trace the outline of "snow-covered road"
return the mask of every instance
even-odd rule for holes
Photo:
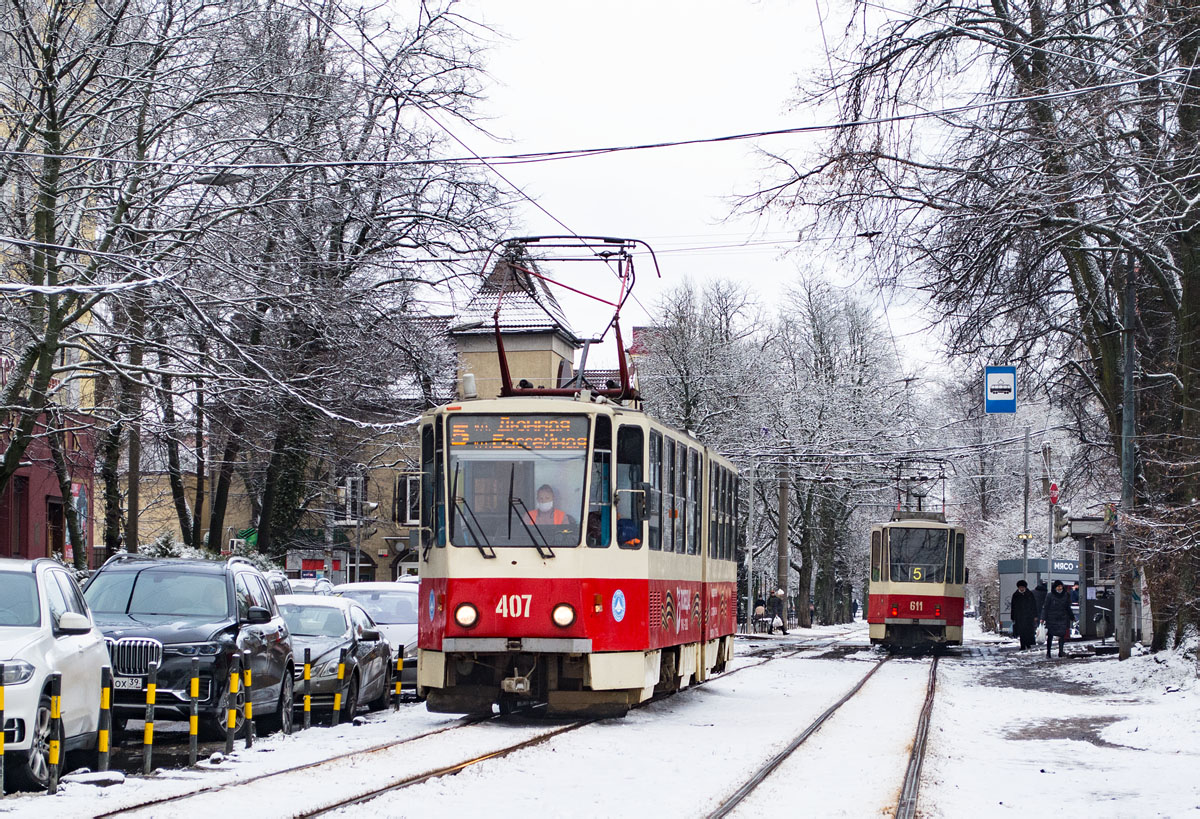
[[[1200,738],[1194,729],[1200,708],[1194,652],[1139,656],[1122,664],[1109,657],[1047,661],[1043,654],[1016,652],[1011,641],[980,634],[972,620],[965,650],[942,661],[919,802],[923,816],[999,815],[1078,805],[1090,816],[1178,816],[1200,811]],[[880,655],[868,647],[862,623],[848,640],[857,650],[785,652],[812,632],[739,642],[741,671],[631,712],[625,719],[596,722],[504,757],[342,810],[340,815],[438,817],[452,813],[498,817],[539,815],[688,817],[705,815],[867,673]],[[560,727],[516,718],[453,730],[295,775],[248,782],[253,777],[457,724],[455,719],[412,705],[370,716],[362,726],[323,727],[289,737],[268,737],[222,761],[191,771],[164,771],[108,788],[67,781],[57,796],[13,795],[0,802],[0,816],[95,816],[164,796],[222,785],[176,813],[160,805],[147,816],[236,814],[248,818],[296,815],[378,786]],[[783,808],[824,816],[890,815],[896,800],[926,682],[928,659],[897,658],[884,665],[856,696],[736,809],[736,816],[752,816]],[[748,656],[753,649],[782,649],[770,663]]]

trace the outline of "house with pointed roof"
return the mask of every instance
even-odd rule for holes
[[[503,256],[495,264],[449,331],[458,352],[460,374],[474,374],[476,389],[480,398],[491,398],[500,395],[501,377],[495,335],[497,323],[502,337],[513,382],[526,381],[536,387],[561,387],[574,378],[574,357],[582,342],[570,328],[562,308],[545,282],[526,271],[533,263],[524,259],[520,263]]]

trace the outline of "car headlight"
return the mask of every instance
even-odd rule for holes
[[[406,662],[412,660],[416,661],[418,652],[418,647],[417,643],[412,643],[404,648],[403,654],[403,658]]]
[[[312,677],[323,677],[325,676],[336,677],[339,661],[339,657],[336,656],[313,664]]]
[[[469,629],[477,625],[479,618],[478,610],[472,603],[461,603],[455,610],[454,616],[456,624],[465,629]]]
[[[215,656],[221,652],[221,644],[214,642],[206,642],[204,643],[185,643],[164,645],[163,650],[164,655],[185,656]]]
[[[576,614],[574,609],[570,604],[564,603],[559,603],[553,608],[551,616],[555,625],[564,628],[571,626],[575,622]]]
[[[35,672],[35,667],[31,664],[27,662],[19,660],[10,660],[4,662],[4,679],[3,681],[5,685],[15,685],[27,682],[32,678]]]

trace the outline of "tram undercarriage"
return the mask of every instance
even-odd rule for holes
[[[733,653],[732,635],[703,644],[689,644],[650,651],[559,654],[521,651],[489,652],[442,652],[427,650],[420,651],[418,683],[430,711],[443,713],[490,714],[496,704],[502,714],[544,704],[549,715],[603,717],[622,717],[630,708],[659,694],[671,693],[724,670]]]

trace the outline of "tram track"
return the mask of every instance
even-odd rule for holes
[[[414,747],[423,741],[486,722],[519,720],[523,712],[506,717],[499,715],[465,717],[452,724],[418,734],[338,754],[316,761],[264,773],[238,780],[215,783],[185,793],[165,796],[127,805],[96,815],[98,819],[136,815],[158,816],[191,815],[202,810],[205,799],[220,793],[222,799],[236,798],[238,791],[249,793],[264,788],[287,792],[291,782],[318,779],[346,764],[374,765],[378,758],[399,747],[414,746],[413,756],[419,758],[422,752]],[[292,811],[293,816],[320,816],[441,777],[455,774],[465,769],[533,747],[596,722],[589,719],[550,728],[533,736],[464,759],[409,773],[391,781],[363,787],[327,803],[320,801]],[[826,649],[836,645],[845,634],[814,635],[799,641],[770,645],[742,656],[753,660],[686,689],[695,689],[750,668],[755,668],[778,659],[786,659],[809,651]],[[668,695],[661,695],[650,701],[659,701]]]
[[[121,807],[110,812],[94,815],[94,819],[110,819],[143,810],[177,804],[208,794],[313,770],[334,763],[361,756],[367,756],[435,736],[498,718],[497,714],[489,716],[467,716],[450,725],[427,731],[411,736],[339,754],[319,760],[264,773],[238,780],[232,783],[218,783],[193,790],[186,793],[161,797]]]
[[[803,729],[781,750],[765,761],[735,790],[731,793],[708,815],[709,819],[728,816],[784,763],[798,751],[802,745],[861,691],[866,684],[893,656],[888,655],[881,658],[839,699],[831,705]],[[926,751],[930,718],[935,697],[938,658],[935,654],[930,665],[925,696],[919,716],[894,815],[899,819],[913,819],[916,815],[921,771]]]

